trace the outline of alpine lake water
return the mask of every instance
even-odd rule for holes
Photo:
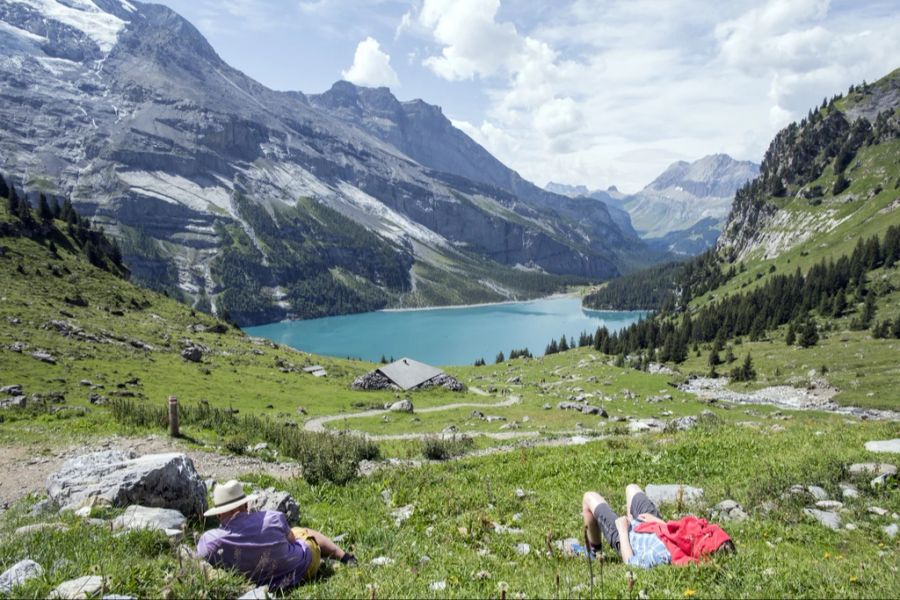
[[[559,296],[530,301],[451,308],[382,311],[307,320],[295,320],[244,328],[248,335],[262,337],[303,351],[330,356],[356,358],[377,362],[382,356],[396,359],[407,357],[434,365],[466,365],[482,357],[491,364],[500,350],[508,357],[510,350],[528,348],[534,356],[542,355],[547,344],[553,339],[558,340],[563,334],[576,340],[582,332],[592,332],[604,325],[612,333],[630,325],[648,313],[641,311],[598,311],[582,309],[580,297]]]

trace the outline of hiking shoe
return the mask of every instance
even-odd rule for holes
[[[358,561],[354,554],[349,553],[345,553],[343,557],[340,559],[340,563],[346,566],[358,566]]]
[[[584,546],[580,544],[574,543],[570,547],[573,556],[579,557],[583,557],[587,555],[591,560],[596,558],[596,549],[589,549]]]

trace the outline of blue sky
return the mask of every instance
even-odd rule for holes
[[[549,2],[517,0],[162,0],[196,25],[226,61],[274,89],[322,92],[342,77],[361,85],[388,85],[401,100],[419,98],[442,107],[446,116],[508,165],[541,186],[550,180],[599,188],[615,185],[626,191],[638,190],[675,160],[694,160],[709,153],[726,152],[737,158],[759,161],[771,137],[784,125],[805,115],[809,107],[863,79],[871,81],[900,66],[900,11],[895,0],[785,0],[720,2],[697,0],[556,0]]]

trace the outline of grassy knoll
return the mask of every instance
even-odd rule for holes
[[[738,547],[737,554],[705,566],[636,571],[634,591],[628,591],[625,567],[612,558],[605,565],[602,584],[595,564],[595,597],[718,597],[896,597],[900,589],[897,543],[881,531],[891,518],[868,514],[865,507],[876,504],[892,512],[900,511],[900,490],[895,486],[871,490],[861,481],[862,498],[848,503],[842,519],[858,528],[833,532],[802,516],[811,499],[779,497],[792,483],[817,484],[839,498],[838,482],[848,480],[843,468],[850,462],[873,458],[862,449],[865,440],[896,434],[893,424],[787,420],[785,431],[762,434],[754,429],[716,422],[685,433],[604,440],[578,447],[533,449],[406,470],[387,470],[342,487],[330,485],[311,487],[299,480],[276,483],[296,495],[303,507],[302,523],[344,538],[362,560],[361,568],[326,570],[326,576],[289,594],[293,597],[371,597],[373,586],[378,597],[496,597],[505,582],[509,597],[588,597],[588,576],[585,561],[546,554],[546,540],[580,535],[579,500],[584,489],[602,489],[616,506],[624,502],[623,489],[626,482],[682,482],[704,487],[709,503],[733,497],[752,513],[749,521],[727,526]],[[23,597],[43,597],[60,581],[89,572],[107,574],[111,592],[157,597],[166,594],[219,597],[239,594],[248,585],[233,576],[204,577],[194,567],[180,565],[171,545],[148,534],[111,535],[108,530],[65,518],[73,530],[15,537],[10,531],[24,524],[56,517],[28,517],[23,507],[9,512],[1,523],[0,566],[29,555],[45,565],[58,565],[45,576],[16,591]],[[413,517],[396,527],[389,511],[407,504],[415,505]],[[494,533],[493,522],[521,528],[521,534]],[[388,556],[396,563],[385,568],[367,565],[375,556]],[[515,550],[518,543],[529,543],[531,552],[523,556]],[[447,583],[440,593],[428,587],[439,580]],[[390,490],[390,507],[381,500],[383,491]],[[529,492],[523,500],[515,496],[517,487]],[[761,506],[772,501],[768,515]],[[257,479],[263,485],[277,482]]]

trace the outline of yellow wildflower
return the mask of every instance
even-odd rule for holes
[[[683,593],[683,597],[688,598],[692,597],[696,594],[696,590],[688,588],[686,589],[685,589]]]
[[[824,555],[824,559],[827,559],[831,557],[831,553],[829,552],[825,552]]]

